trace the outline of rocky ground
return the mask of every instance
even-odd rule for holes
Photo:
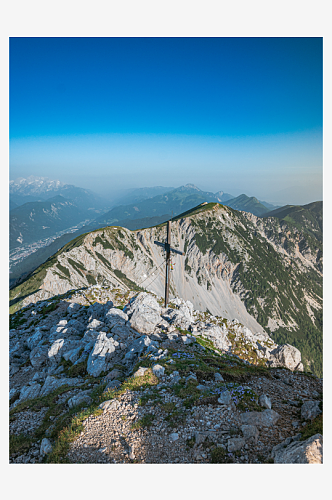
[[[322,463],[322,379],[304,372],[299,351],[290,345],[277,346],[265,333],[253,333],[236,320],[230,321],[194,310],[191,303],[176,298],[167,310],[161,307],[161,300],[148,293],[129,293],[124,296],[116,290],[91,287],[48,302],[30,305],[12,316],[10,335],[10,463]]]

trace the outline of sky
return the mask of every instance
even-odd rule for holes
[[[104,195],[129,188],[162,185],[175,187],[191,182],[202,189],[215,192],[221,190],[236,196],[242,193],[275,203],[307,203],[322,199],[322,38],[93,38],[10,38],[9,70],[10,164],[10,179],[32,175],[43,176],[91,189]]]

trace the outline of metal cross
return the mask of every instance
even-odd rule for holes
[[[170,261],[170,256],[171,252],[184,256],[186,254],[183,252],[175,249],[170,246],[171,240],[171,221],[167,221],[167,236],[165,244],[157,241],[154,241],[154,245],[155,244],[162,247],[166,250],[166,269],[165,292],[165,307],[166,309],[168,303],[169,297],[169,289]]]

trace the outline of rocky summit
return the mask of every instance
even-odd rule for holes
[[[265,331],[250,329],[237,319],[230,319],[195,309],[191,301],[173,297],[168,309],[163,307],[163,300],[156,293],[140,292],[107,286],[94,285],[43,300],[31,301],[10,317],[10,463],[158,463],[288,463],[322,463],[322,379],[304,370],[300,350],[289,344],[277,344]]]

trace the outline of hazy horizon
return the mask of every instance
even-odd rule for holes
[[[322,38],[34,38],[27,38],[10,38],[10,178],[41,176],[92,190],[104,196],[133,188],[159,186],[179,186],[191,183],[205,191],[216,192],[220,190],[236,196],[243,193],[274,204],[305,204],[322,199],[323,181],[322,154]]]

